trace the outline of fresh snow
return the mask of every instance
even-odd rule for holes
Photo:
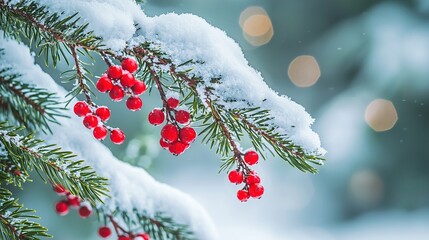
[[[238,109],[254,107],[259,107],[270,110],[273,118],[271,123],[278,133],[287,135],[290,140],[303,148],[307,154],[324,155],[326,151],[322,148],[318,134],[311,129],[314,119],[307,113],[303,107],[286,96],[281,96],[269,87],[264,81],[260,73],[250,66],[238,44],[226,35],[224,31],[212,26],[200,17],[190,14],[177,14],[173,13],[152,17],[147,16],[136,2],[131,0],[35,0],[52,12],[61,13],[65,17],[78,12],[82,23],[89,23],[88,27],[94,34],[103,38],[103,43],[112,50],[119,51],[128,45],[127,43],[132,45],[147,41],[152,43],[152,47],[159,48],[177,65],[191,60],[195,61],[183,67],[185,69],[192,69],[189,74],[202,77],[206,86],[212,86],[215,90],[213,100],[217,101],[228,109]],[[210,79],[222,77],[221,84],[210,83]],[[205,99],[204,87],[198,87],[200,98]]]
[[[105,198],[105,208],[114,210],[118,207],[123,210],[128,211],[131,217],[134,210],[153,216],[157,212],[162,212],[171,217],[177,222],[188,225],[198,239],[218,239],[212,222],[203,208],[194,200],[186,194],[165,184],[158,182],[143,169],[134,167],[115,158],[109,149],[92,137],[91,132],[82,125],[81,120],[70,111],[71,118],[59,118],[61,125],[51,124],[53,135],[40,136],[49,143],[55,143],[65,149],[73,151],[80,158],[85,159],[87,164],[93,167],[97,173],[109,179],[109,188],[111,192],[111,198]],[[66,90],[56,84],[54,80],[38,66],[34,64],[34,59],[26,45],[2,38],[4,33],[0,32],[0,46],[5,49],[4,54],[8,65],[16,66],[22,76],[22,81],[54,92],[65,101]],[[5,63],[0,62],[0,66]]]

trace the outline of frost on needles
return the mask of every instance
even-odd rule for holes
[[[301,171],[315,173],[317,165],[322,165],[325,151],[321,146],[319,136],[310,128],[314,121],[304,108],[287,97],[279,95],[265,83],[260,73],[250,66],[237,43],[219,29],[212,26],[203,19],[190,14],[167,14],[149,18],[134,0],[87,0],[56,0],[12,1],[0,0],[0,29],[6,38],[1,38],[0,43],[8,63],[7,71],[0,71],[0,89],[21,101],[7,102],[8,110],[15,120],[8,124],[24,125],[37,131],[39,136],[46,141],[71,150],[80,157],[98,174],[108,180],[109,198],[101,194],[89,195],[90,199],[71,183],[67,184],[55,179],[51,181],[58,193],[78,195],[79,212],[84,217],[91,216],[93,206],[101,218],[108,222],[120,239],[145,239],[149,236],[154,239],[216,239],[216,233],[204,210],[187,195],[154,180],[145,170],[133,167],[116,159],[110,151],[96,139],[104,139],[110,131],[110,138],[116,145],[126,141],[125,133],[106,123],[111,113],[108,107],[99,106],[94,95],[105,92],[115,101],[126,99],[126,108],[135,111],[140,110],[143,92],[159,91],[161,107],[152,110],[149,114],[149,122],[153,125],[161,125],[160,145],[176,156],[187,150],[196,137],[213,149],[221,156],[221,171],[226,171],[231,183],[242,184],[237,193],[237,198],[244,202],[251,198],[260,198],[264,192],[260,177],[251,167],[262,159],[278,156]],[[23,38],[32,43],[35,51],[43,58],[47,67],[55,67],[59,61],[65,61],[71,69],[62,74],[66,81],[73,83],[74,88],[68,93],[36,65],[27,47],[17,43]],[[91,73],[83,59],[95,60],[94,56],[100,56],[107,68],[106,73]],[[27,89],[22,96],[1,85],[8,86],[5,80],[14,81],[14,89]],[[72,202],[69,198],[64,204],[59,204],[57,210],[61,215]],[[75,116],[72,111],[64,112],[60,102],[66,102],[83,121]],[[105,226],[99,229],[101,237],[112,234],[110,229]],[[17,128],[9,128],[2,124],[0,130],[10,129],[9,135],[19,134]],[[34,92],[46,92],[47,99],[34,98]],[[249,138],[252,145],[242,147],[244,138]],[[34,111],[27,114],[23,109],[26,105]],[[65,189],[59,188],[58,182],[65,184]],[[86,199],[91,205],[82,204]],[[32,120],[26,124],[26,117]],[[64,114],[72,118],[63,118]]]

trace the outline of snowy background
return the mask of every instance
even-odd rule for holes
[[[235,197],[236,187],[227,182],[226,174],[217,174],[220,159],[205,146],[195,144],[181,157],[176,158],[165,152],[158,151],[157,140],[159,128],[149,126],[146,120],[147,113],[160,103],[156,95],[143,97],[144,109],[139,113],[129,113],[122,104],[110,103],[108,99],[101,97],[115,111],[110,122],[123,128],[133,140],[128,141],[128,145],[110,147],[118,157],[127,159],[134,164],[145,167],[157,179],[188,193],[203,205],[212,217],[222,238],[228,240],[248,239],[291,240],[417,239],[426,239],[429,234],[429,151],[429,5],[427,1],[331,0],[327,1],[311,0],[296,1],[254,0],[229,1],[223,0],[148,0],[143,7],[147,15],[152,16],[173,11],[178,13],[189,12],[203,17],[211,24],[224,30],[241,45],[251,65],[260,71],[272,88],[303,105],[316,120],[314,128],[320,134],[323,147],[328,151],[327,162],[317,175],[302,174],[279,159],[272,159],[259,165],[257,170],[263,179],[266,191],[262,200],[239,203]],[[59,240],[96,239],[97,219],[82,220],[73,214],[65,217],[57,217],[52,209],[57,198],[49,188],[33,184],[20,197],[28,207],[34,207],[42,217],[42,221]],[[60,66],[54,76],[65,70],[67,66]],[[101,72],[104,67],[101,63],[94,71]]]

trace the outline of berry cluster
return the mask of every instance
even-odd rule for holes
[[[239,184],[245,183],[245,186],[237,192],[237,198],[242,202],[246,202],[250,197],[255,198],[260,198],[264,192],[264,188],[261,184],[261,180],[257,173],[253,171],[239,167],[238,169],[229,172],[228,177],[230,182],[238,185]],[[252,150],[250,150],[245,153],[243,158],[245,163],[249,165],[253,165],[257,163],[259,159],[258,153]]]
[[[124,235],[118,235],[118,240],[150,240],[150,236],[146,233],[139,233],[135,234],[127,232],[125,232]],[[112,231],[110,227],[106,226],[103,226],[98,229],[98,235],[102,238],[108,238],[112,235]],[[116,229],[114,230],[118,231],[121,230],[120,226]],[[116,226],[116,223],[113,225]]]
[[[74,112],[78,117],[83,117],[83,125],[89,129],[93,129],[93,137],[99,140],[104,140],[110,130],[110,138],[113,143],[119,144],[123,143],[125,139],[125,135],[122,130],[117,128],[113,129],[109,127],[105,124],[110,117],[111,114],[109,108],[104,106],[96,106],[94,107],[89,105],[84,101],[78,101],[74,106]]]
[[[165,120],[167,114],[167,123],[162,127],[161,132],[160,144],[162,148],[167,149],[174,155],[179,155],[189,148],[190,144],[196,139],[197,134],[195,130],[190,125],[189,127],[191,118],[189,111],[181,109],[178,109],[179,103],[178,98],[174,97],[169,97],[166,102],[164,109],[159,108],[155,108],[149,113],[148,118],[149,123],[155,126],[162,124]]]
[[[58,195],[67,197],[65,199],[57,202],[55,206],[55,209],[58,215],[63,216],[68,214],[70,207],[76,208],[78,209],[78,213],[81,218],[88,218],[92,213],[92,208],[90,204],[81,200],[79,197],[72,194],[63,187],[62,185],[58,184],[53,184],[53,189]]]
[[[106,73],[101,76],[96,84],[96,88],[103,93],[108,93],[111,99],[117,102],[122,101],[126,94],[129,96],[126,102],[127,108],[132,111],[137,111],[141,109],[143,103],[139,96],[146,91],[146,86],[144,82],[136,79],[133,74],[137,71],[138,67],[137,63],[134,59],[130,58],[126,58],[121,61],[121,66],[115,65],[110,66],[106,72]]]

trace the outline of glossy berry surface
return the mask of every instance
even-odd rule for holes
[[[58,215],[63,216],[67,214],[69,210],[69,207],[67,203],[68,202],[62,201],[58,202],[57,202],[55,206],[55,209]]]
[[[107,129],[103,126],[98,126],[94,128],[93,133],[94,138],[98,140],[104,140],[108,133]]]
[[[103,226],[98,229],[98,233],[101,238],[107,238],[111,236],[112,232],[110,228],[106,226]]]
[[[102,121],[106,121],[110,118],[111,114],[110,109],[107,107],[105,106],[101,106],[97,108],[95,114],[96,112],[96,114]]]
[[[178,142],[174,142],[169,145],[169,150],[171,154],[176,155],[176,156],[181,154],[188,148],[188,144],[182,143],[184,142],[176,141]]]
[[[136,80],[134,85],[133,85],[131,89],[134,95],[138,95],[142,94],[146,91],[147,87],[145,83],[142,81]]]
[[[92,213],[92,209],[90,207],[83,205],[85,206],[81,206],[78,211],[80,217],[83,218],[88,218]]]
[[[246,190],[240,189],[242,190],[238,190],[237,195],[238,200],[240,200],[242,202],[246,202],[249,198],[250,197],[248,192]]]
[[[133,73],[137,71],[138,67],[137,61],[132,58],[127,58],[123,60],[122,59],[121,65],[123,69],[129,71],[131,73]]]
[[[128,109],[132,111],[136,111],[140,110],[143,104],[142,100],[138,97],[129,97],[126,102],[126,105]]]
[[[83,101],[80,101],[75,104],[73,109],[75,114],[80,117],[84,116],[91,112],[91,111],[87,103]]]
[[[136,81],[133,75],[127,71],[121,76],[120,81],[121,85],[124,87],[130,87],[135,86],[133,85],[137,82]]]
[[[190,113],[188,111],[182,110],[178,110],[176,113],[175,117],[177,122],[181,124],[189,124],[190,120]]]
[[[150,236],[146,233],[141,233],[137,235],[137,237],[141,237],[143,240],[150,240]]]
[[[102,77],[97,81],[96,86],[96,87],[100,92],[104,93],[107,92],[111,90],[113,86],[112,80],[110,78],[106,77]]]
[[[110,98],[114,101],[120,101],[124,98],[125,94],[124,90],[122,89],[123,88],[117,85],[114,85],[112,89],[109,93]]]
[[[67,202],[69,206],[76,207],[76,208],[79,207],[80,203],[80,198],[74,195],[71,195],[71,194],[67,196]]]
[[[89,114],[84,117],[83,122],[84,126],[90,129],[92,129],[96,127],[98,125],[99,121],[98,117],[92,114]]]
[[[189,144],[193,142],[196,138],[197,134],[195,130],[191,127],[185,127],[181,129],[179,133],[180,137],[180,140],[185,143]]]
[[[179,100],[173,97],[171,97],[167,99],[167,103],[169,107],[169,108],[173,109],[177,108],[179,104]]]
[[[163,111],[159,108],[155,108],[149,113],[148,118],[149,123],[155,126],[163,123],[165,119],[165,115]]]
[[[119,236],[118,235],[118,240],[132,240],[128,237],[123,235]]]
[[[177,127],[172,124],[167,124],[162,128],[161,132],[161,136],[165,141],[170,143],[175,142],[178,138],[179,132],[177,128]]]
[[[259,198],[263,195],[264,191],[264,187],[260,184],[259,183],[251,185],[250,184],[249,191],[249,195],[254,198]]]
[[[257,173],[252,173],[248,175],[246,179],[246,183],[250,185],[258,183],[260,183],[260,181],[261,181],[259,176],[257,175],[255,174]]]
[[[111,141],[115,144],[122,144],[124,142],[125,138],[125,134],[119,129],[113,129],[111,132],[110,137]]]
[[[247,164],[252,165],[257,163],[259,158],[259,157],[258,153],[252,150],[248,151],[247,151],[244,156],[244,160]]]
[[[160,140],[160,146],[165,149],[169,149],[170,143],[166,142],[162,137]]]
[[[121,66],[113,65],[108,68],[107,73],[108,77],[112,79],[119,79],[122,75],[122,71],[123,73]]]
[[[64,195],[68,192],[67,191],[61,184],[54,184],[53,186],[53,190],[59,195]]]
[[[243,181],[243,173],[237,170],[235,170],[231,171],[228,175],[228,178],[231,183],[237,184],[241,184]]]

